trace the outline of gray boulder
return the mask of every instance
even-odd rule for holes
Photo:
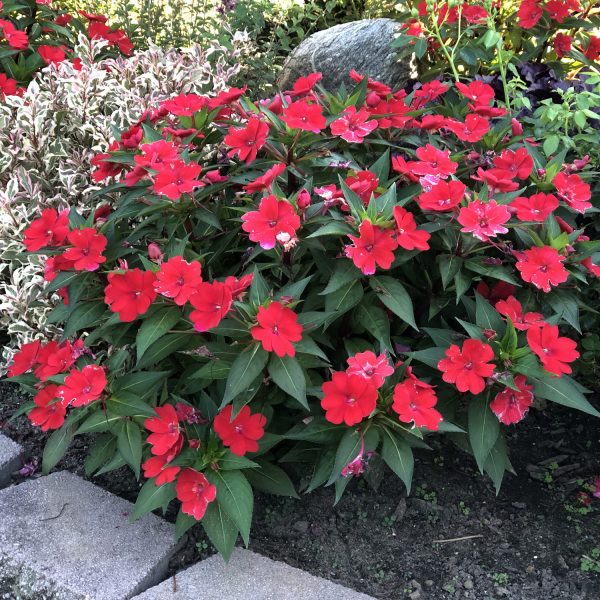
[[[322,72],[323,76],[321,83],[328,91],[336,92],[343,82],[347,88],[355,84],[347,74],[353,69],[387,85],[394,90],[401,88],[411,77],[411,65],[407,62],[398,62],[396,50],[391,45],[400,24],[392,19],[378,19],[367,19],[341,24],[314,34],[305,39],[291,54],[286,61],[278,80],[280,90],[290,89],[297,78],[313,72]]]

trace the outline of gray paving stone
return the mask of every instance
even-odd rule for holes
[[[314,576],[304,571],[267,558],[250,551],[236,548],[228,564],[217,554],[181,572],[138,596],[133,600],[323,600],[375,600],[371,597]]]
[[[0,434],[0,488],[6,486],[10,481],[12,473],[22,467],[22,458],[24,454],[23,448],[15,442],[1,433]]]
[[[161,581],[166,575],[170,556],[177,548],[173,526],[151,513],[131,525],[127,520],[133,505],[70,473],[63,471],[0,490],[0,598],[7,600],[126,600]]]

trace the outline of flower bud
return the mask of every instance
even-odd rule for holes
[[[523,134],[523,128],[521,124],[517,119],[513,118],[511,122],[512,135],[515,136],[519,136]]]
[[[311,202],[311,198],[310,194],[306,189],[302,189],[298,195],[297,200],[297,204],[299,209],[304,210],[310,206]]]
[[[148,256],[152,261],[160,264],[162,262],[164,255],[157,243],[153,242],[148,245]]]

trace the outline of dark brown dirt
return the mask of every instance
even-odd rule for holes
[[[594,498],[587,514],[576,496],[600,471],[600,422],[588,416],[554,407],[530,414],[522,424],[512,428],[509,443],[511,458],[518,475],[507,478],[498,498],[490,481],[478,475],[473,460],[446,441],[433,440],[434,452],[418,452],[412,494],[407,499],[403,486],[389,473],[385,475],[377,493],[362,480],[352,482],[338,505],[333,507],[333,489],[322,489],[296,500],[257,494],[251,549],[382,599],[443,600],[449,599],[568,600],[597,600],[600,596],[600,574],[581,571],[581,558],[600,546],[600,500]],[[45,437],[23,417],[4,428],[4,432],[27,447],[31,458],[40,458]],[[173,572],[214,552],[198,527],[170,564]],[[128,470],[123,469],[93,481],[119,495],[134,501],[139,485]],[[77,439],[58,467],[83,475],[82,463],[90,440],[83,437]],[[10,385],[0,384],[0,423],[22,402]]]

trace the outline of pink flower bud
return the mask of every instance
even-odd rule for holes
[[[164,255],[157,243],[152,242],[148,246],[148,255],[151,260],[158,263],[162,262]]]
[[[310,206],[311,202],[311,198],[310,194],[306,189],[302,189],[298,195],[297,202],[299,209],[304,210]]]
[[[511,122],[512,135],[515,136],[519,136],[523,134],[523,128],[521,124],[517,119],[513,118]]]

